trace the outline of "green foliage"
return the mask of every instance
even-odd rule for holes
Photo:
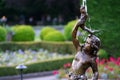
[[[65,41],[65,39],[62,33],[56,30],[57,31],[49,32],[49,34],[48,34],[44,37],[44,41]]]
[[[0,10],[5,7],[5,0],[0,0]]]
[[[56,31],[55,30],[55,29],[51,27],[47,26],[47,27],[42,28],[40,34],[40,39],[43,40],[46,35],[50,32]]]
[[[98,53],[99,58],[102,59],[103,58],[108,59],[108,54],[105,50],[101,49],[100,49]]]
[[[11,51],[20,50],[18,49],[27,50],[25,49],[39,50],[41,48],[42,48],[49,51],[50,52],[57,52],[63,54],[67,54],[65,53],[70,54],[71,54],[75,53],[75,49],[72,43],[73,42],[58,42],[60,43],[56,42],[47,42],[49,41],[45,42],[41,41],[43,42],[1,42],[0,45],[0,50],[3,51],[10,50]]]
[[[23,72],[26,73],[32,73],[37,72],[50,71],[55,70],[61,68],[62,65],[63,67],[63,64],[70,62],[72,62],[73,58],[74,57],[66,57],[68,58],[63,58],[51,60],[39,62],[29,64],[25,65],[27,66],[27,69]],[[18,65],[14,66],[9,66],[11,67],[1,66],[0,69],[0,76],[4,76],[17,75],[18,73],[18,71],[14,68]]]
[[[76,20],[75,20],[68,22],[64,27],[64,33],[66,40],[71,41],[72,39],[72,35],[71,37],[72,30],[76,22]]]
[[[6,39],[7,32],[6,32],[5,28],[4,28],[0,26],[0,41],[5,41]]]
[[[120,18],[119,13],[120,15],[120,9],[119,11],[120,5],[119,7],[120,1],[118,0],[94,0],[92,1],[88,0],[87,2],[88,10],[88,14],[89,14],[91,19],[91,23],[89,24],[87,21],[86,25],[88,28],[92,28],[92,30],[100,30],[100,32],[94,34],[99,37],[101,41],[101,47],[107,51],[107,53],[108,53],[113,56],[116,57],[120,56],[119,51],[120,53],[120,48],[119,50],[120,46],[119,42],[120,34],[119,35],[120,31],[119,29],[120,27],[119,21],[120,23]],[[64,33],[65,31],[65,36],[67,40],[71,40],[71,29],[72,27],[69,28],[69,26],[68,28],[66,24],[65,28]],[[88,25],[92,24],[91,25],[91,26]],[[67,28],[69,29],[66,29]]]
[[[72,30],[77,20],[74,20],[69,22],[65,25],[64,29],[64,33],[66,40],[71,41],[72,39]],[[81,43],[83,43],[85,38],[86,38],[87,34],[87,33],[80,28],[79,29],[78,33],[82,34],[81,35],[77,35],[78,39]]]
[[[118,0],[91,0],[93,1],[89,0],[88,1],[87,3],[88,7],[88,12],[91,18],[91,24],[92,24],[91,28],[94,29],[100,30],[100,32],[98,34],[99,38],[100,36],[101,42],[102,47],[101,45],[101,47],[107,51],[107,53],[111,54],[111,55],[116,57],[120,56],[120,48],[119,50],[120,46],[119,42],[120,38],[120,29],[119,31],[120,27],[120,15],[119,17],[120,11],[120,5],[119,7],[120,1]]]
[[[12,40],[15,41],[33,41],[35,36],[35,35],[34,31],[32,27],[28,25],[19,25],[15,26],[12,28],[13,32]]]

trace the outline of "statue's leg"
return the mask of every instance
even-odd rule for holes
[[[79,70],[80,70],[81,65],[82,67],[82,62],[74,60],[73,61],[72,66],[72,70],[76,72]]]
[[[92,80],[98,80],[99,72],[98,74],[98,69],[96,61],[93,61],[91,65],[93,73]]]

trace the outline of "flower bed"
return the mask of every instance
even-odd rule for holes
[[[107,80],[105,79],[119,80],[120,78],[120,57],[119,57],[116,59],[112,57],[108,58],[110,59],[102,59],[100,60],[96,59],[96,61],[98,64],[99,74],[99,78],[102,79]],[[59,78],[68,77],[68,75],[66,73],[69,71],[70,67],[70,63],[67,63],[63,65],[63,69],[62,67],[58,72],[58,74]],[[92,72],[91,68],[88,68],[86,72],[86,76],[89,78],[93,77],[92,76]]]
[[[41,72],[45,71],[49,71],[53,70],[58,69],[64,64],[67,62],[72,62],[73,57],[72,55],[64,54],[65,55],[56,53],[50,53],[46,50],[40,49],[39,51],[27,50],[24,51],[20,50],[12,52],[8,51],[2,52],[0,54],[0,76],[16,75],[19,74],[17,70],[14,68],[19,64],[25,64],[27,67],[28,68],[24,70],[25,75],[27,73]]]
[[[66,54],[62,55],[64,54],[60,54],[53,52],[55,53],[50,53],[46,50],[40,49],[38,51],[30,50],[31,49],[23,51],[20,49],[17,51],[10,52],[12,51],[10,51],[0,52],[0,66],[11,66],[21,64],[28,64],[34,62],[42,61],[54,59],[67,57],[71,55]]]

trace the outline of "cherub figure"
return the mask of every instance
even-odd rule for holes
[[[87,77],[85,75],[86,70],[90,67],[92,68],[93,74],[92,80],[97,80],[98,78],[98,70],[96,61],[97,55],[98,49],[99,51],[100,43],[100,39],[94,35],[93,36],[93,31],[92,31],[86,27],[85,28],[85,23],[87,19],[88,16],[86,12],[85,11],[85,7],[81,7],[80,9],[81,15],[80,19],[78,20],[73,29],[72,33],[72,37],[73,45],[75,46],[76,50],[76,54],[72,63],[71,69],[71,73],[69,75],[69,80],[87,80]],[[84,30],[88,32],[89,34],[84,44],[82,46],[79,42],[76,37],[77,32],[79,27]]]

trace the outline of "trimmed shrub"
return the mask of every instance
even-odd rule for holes
[[[69,24],[65,25],[64,29],[64,33],[66,40],[71,41],[72,39],[72,30],[77,20],[74,20],[69,22],[67,23]],[[78,40],[82,43],[83,43],[85,38],[87,37],[87,35],[86,31],[84,31],[80,28],[79,27],[79,32],[77,32],[81,34],[76,36],[78,37]],[[80,37],[80,35],[81,35],[81,36]]]
[[[104,58],[107,59],[108,58],[108,54],[105,50],[101,49],[100,49],[98,53],[98,55],[100,59]]]
[[[65,39],[62,33],[58,31],[52,31],[54,32],[49,32],[49,34],[48,34],[44,37],[44,41],[65,41]]]
[[[7,31],[5,29],[5,27],[4,29],[1,25],[0,28],[0,41],[5,41],[6,39]]]
[[[70,54],[71,54],[75,53],[75,49],[72,43],[73,42],[58,42],[60,43],[56,42],[50,42],[46,41],[48,42],[44,41],[40,41],[42,42],[1,42],[0,45],[0,51],[4,51],[8,50],[13,51],[21,49],[24,50],[29,49],[36,50],[40,50],[38,49],[42,48],[49,51],[50,52],[57,52],[63,54],[67,54],[65,53]]]
[[[40,34],[40,39],[43,40],[46,35],[50,32],[56,31],[55,30],[55,29],[51,27],[47,26],[47,27],[42,28]]]
[[[33,41],[35,36],[34,30],[33,30],[32,26],[26,25],[18,25],[16,26],[15,26],[12,28],[13,32],[12,41]]]
[[[70,62],[72,62],[73,58],[72,56],[68,56],[70,57],[56,59],[52,60],[41,61],[29,64],[26,64],[27,68],[28,69],[24,70],[24,73],[30,73],[39,72],[50,71],[58,69],[62,68],[60,67],[64,65],[63,64]],[[8,67],[4,66],[0,66],[0,76],[6,76],[15,75],[19,74],[17,70],[14,68],[18,65],[14,66],[10,66]]]
[[[64,31],[65,39],[69,41],[73,40],[72,39],[72,35],[71,37],[72,30],[76,22],[76,20],[75,20],[68,22],[64,27]]]

